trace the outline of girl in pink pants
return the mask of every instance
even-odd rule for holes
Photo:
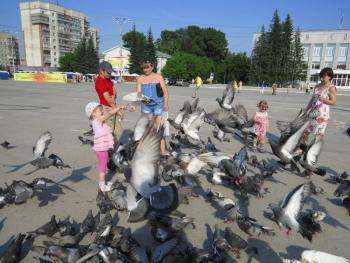
[[[93,149],[96,153],[98,159],[99,181],[99,189],[103,192],[110,191],[112,183],[110,181],[106,184],[105,180],[106,170],[107,170],[108,152],[109,149],[113,149],[114,145],[114,138],[112,133],[112,129],[105,123],[106,120],[117,113],[119,110],[127,108],[123,104],[107,112],[103,110],[102,106],[96,102],[89,102],[85,108],[86,114],[92,121],[92,126],[94,134],[94,144]]]

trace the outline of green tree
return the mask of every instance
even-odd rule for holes
[[[75,63],[75,71],[85,74],[89,73],[89,67],[87,49],[86,39],[84,38],[83,38],[74,51]]]
[[[292,50],[292,55],[293,59],[291,65],[292,73],[291,71],[291,76],[290,80],[293,81],[298,80],[302,80],[300,81],[306,80],[306,76],[307,66],[303,59],[303,52],[302,45],[300,39],[300,30],[298,29],[295,34],[294,37],[293,45]]]
[[[285,43],[282,43],[282,26],[279,15],[277,9],[274,13],[271,25],[270,26],[270,31],[268,34],[268,50],[267,48],[268,56],[267,65],[265,65],[271,69],[269,76],[268,75],[269,79],[268,79],[270,83],[277,82],[281,81],[282,67],[282,48]]]
[[[145,52],[147,43],[146,38],[144,34],[136,31],[136,28],[134,24],[133,30],[127,33],[123,36],[124,47],[128,48],[130,52],[129,63],[129,72],[131,73],[142,74],[141,64],[145,59]]]
[[[260,36],[257,40],[255,44],[252,52],[251,65],[249,76],[250,81],[252,81],[256,83],[262,83],[263,81],[267,81],[269,72],[269,68],[267,67],[268,55],[269,55],[267,51],[268,49],[268,35],[265,31],[265,27],[263,25],[260,32]]]
[[[92,38],[90,38],[87,45],[86,50],[86,56],[88,71],[88,73],[97,73],[98,71],[99,60],[97,51],[94,45]]]
[[[70,52],[65,54],[59,58],[59,70],[65,72],[72,72],[76,71],[75,68],[75,57],[74,53]]]
[[[285,82],[290,79],[290,77],[292,74],[293,48],[292,50],[293,38],[293,26],[291,18],[289,14],[288,14],[285,20],[282,25],[283,32],[282,33],[282,43],[283,43],[281,51],[281,66],[280,64],[281,69],[280,82]]]
[[[199,56],[207,57],[211,59],[216,62],[222,62],[226,55],[228,51],[227,47],[228,43],[226,39],[225,33],[216,29],[212,28],[202,28],[192,25],[185,28],[181,28],[174,31],[165,30],[161,32],[160,38],[156,41],[158,49],[163,52],[171,54],[178,52],[183,52]]]
[[[151,29],[150,27],[148,33],[147,37],[147,41],[145,51],[145,60],[150,61],[154,66],[154,71],[157,71],[157,61],[155,48]]]
[[[225,82],[233,81],[234,80],[239,81],[248,82],[248,78],[250,69],[250,60],[246,53],[229,53],[226,58],[225,61],[225,70],[226,68]]]
[[[165,77],[179,79],[183,79],[190,80],[194,78],[199,74],[203,79],[207,79],[215,67],[214,62],[210,59],[206,57],[201,57],[186,53],[182,52],[178,52],[173,55],[167,62],[165,66],[162,71]]]

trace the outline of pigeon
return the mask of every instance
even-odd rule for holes
[[[313,250],[304,250],[301,255],[300,261],[298,260],[283,260],[283,262],[288,263],[286,262],[295,263],[309,262],[316,263],[349,263],[350,261],[350,260],[346,259],[346,258],[333,255],[325,252]]]
[[[13,181],[11,185],[7,187],[6,192],[7,192],[6,197],[6,199],[7,203],[11,203],[20,204],[26,202],[26,200],[33,197],[34,193],[33,187],[29,184],[21,180],[19,181]]]
[[[148,211],[149,207],[149,203],[146,199],[142,197],[141,199],[137,200],[136,199],[137,193],[135,189],[129,184],[127,185],[126,196],[127,210],[129,211],[128,218],[128,222],[137,222],[143,219]]]
[[[155,134],[149,131],[147,135],[141,140],[137,147],[131,163],[132,177],[131,175],[130,183],[139,194],[144,197],[148,199],[153,191],[157,188],[156,183],[158,172],[157,163],[160,157],[160,145],[161,133]]]
[[[47,157],[46,158],[45,153],[48,148],[48,147],[52,140],[52,136],[50,132],[44,132],[39,138],[33,148],[33,154],[35,158],[35,159],[30,162],[30,164],[38,168],[30,172],[26,173],[26,175],[33,174],[31,173],[35,172],[40,169],[45,169],[50,167],[53,166],[60,169],[65,168],[71,168],[69,165],[65,164],[61,158],[55,154],[51,154]]]
[[[33,250],[39,253],[41,253],[45,256],[47,256],[51,258],[55,258],[60,260],[61,262],[74,263],[80,258],[80,254],[78,249],[76,248],[66,248],[62,246],[54,245],[48,247],[43,247],[37,246],[33,247]]]
[[[315,137],[315,138],[311,144],[307,149],[304,154],[304,155],[299,161],[299,162],[307,171],[316,172],[319,174],[319,170],[316,166],[318,159],[319,156],[321,152],[324,142],[323,138],[321,138]],[[325,175],[324,173],[323,176]]]
[[[221,161],[225,159],[229,159],[232,157],[231,156],[225,153],[219,152],[210,152],[206,153],[200,154],[194,157],[189,157],[186,161],[182,160],[185,164],[187,160],[187,164],[183,165],[185,168],[186,173],[190,174],[194,174],[198,173],[201,169],[208,165],[211,166],[218,166],[220,162]]]
[[[270,204],[270,208],[272,209],[273,215],[274,220],[280,227],[283,226],[287,228],[287,235],[289,235],[290,231],[293,230],[297,232],[300,232],[303,236],[306,235],[305,231],[308,231],[299,224],[298,219],[299,218],[303,203],[305,198],[308,194],[310,190],[308,184],[301,184],[296,187],[290,192],[286,195],[279,205]]]
[[[107,193],[101,192],[103,191],[98,190],[98,193],[96,199],[96,203],[99,209],[103,214],[113,209],[114,209],[114,207],[113,203],[109,197]]]
[[[212,141],[210,137],[207,138],[207,143],[205,145],[205,150],[209,151],[210,152],[218,152],[218,150],[215,145]]]
[[[181,127],[184,133],[191,139],[197,142],[202,142],[200,138],[198,133],[200,128],[203,124],[204,122],[204,118],[206,114],[204,110],[203,110],[192,113],[193,114],[189,115],[189,118],[181,123]]]
[[[232,83],[230,82],[228,83],[227,84],[225,90],[224,90],[221,98],[217,98],[216,100],[220,106],[221,107],[226,110],[231,110],[232,108],[232,103],[235,96],[235,92],[233,88],[232,87]]]
[[[300,142],[302,136],[305,130],[308,126],[310,121],[306,121],[302,126],[287,138],[281,139],[277,142],[270,140],[270,144],[273,154],[277,156],[284,164],[287,164],[292,163],[296,169],[298,166],[294,159],[293,155]]]
[[[282,121],[277,121],[276,124],[278,129],[281,133],[281,135],[279,141],[281,143],[285,142],[288,138],[300,129],[306,121],[307,119],[307,112],[304,110],[306,109],[300,109],[299,113],[298,114],[294,120],[290,122]]]
[[[240,258],[240,250],[243,250],[247,248],[248,247],[248,243],[242,238],[240,236],[233,232],[231,228],[227,227],[226,226],[224,233],[224,237],[227,241],[230,246],[234,252],[237,258]]]
[[[212,250],[214,251],[212,251],[214,262],[226,262],[226,260],[225,258],[227,254],[227,252],[231,250],[232,248],[226,239],[222,236],[219,228],[217,224],[215,224],[214,229],[213,237]]]
[[[70,235],[74,236],[75,235],[79,232],[76,228],[75,226],[76,222],[71,218],[73,217],[68,216],[63,220],[59,220],[57,224],[58,224],[59,229],[59,233],[61,236]]]
[[[338,173],[335,175],[330,175],[330,178],[328,180],[329,182],[334,183],[339,183],[339,184],[343,182],[345,180],[346,180],[349,175],[348,174],[345,170],[343,173],[339,174]]]
[[[36,142],[35,146],[33,146],[33,154],[36,158],[43,157],[48,147],[52,140],[52,136],[50,132],[47,131],[40,135],[40,136]]]
[[[150,120],[149,119],[146,115],[142,115],[138,120],[134,128],[134,135],[133,140],[136,142],[140,140],[145,134],[150,124]]]
[[[327,215],[323,212],[319,211],[309,211],[302,214],[301,215],[298,220],[300,224],[302,229],[305,229],[300,233],[311,242],[315,233],[320,233],[322,230],[320,223],[325,217]]]
[[[345,196],[350,196],[350,180],[344,180],[337,188],[334,193],[334,195],[338,197]]]
[[[81,224],[81,228],[82,232],[88,233],[90,232],[94,232],[96,228],[96,222],[91,209],[88,212],[87,216],[85,218],[82,222]]]
[[[214,202],[222,209],[224,209],[227,213],[226,219],[225,222],[231,222],[238,218],[238,214],[239,216],[238,208],[237,204],[231,199],[226,197],[221,193],[213,190],[209,188],[206,192],[206,197],[207,197],[209,201]]]
[[[4,149],[8,150],[17,147],[12,145],[10,145],[12,144],[7,141],[5,141],[0,144]]]
[[[53,214],[49,222],[45,224],[33,231],[26,233],[35,237],[41,235],[45,235],[49,237],[53,236],[53,235],[59,231],[59,226],[56,220],[55,214],[54,216]]]
[[[175,237],[161,244],[156,247],[155,248],[152,255],[152,260],[151,258],[152,263],[158,263],[162,262],[162,261],[166,255],[167,255],[177,246],[180,241],[181,240],[177,237]]]
[[[241,230],[250,236],[253,236],[260,237],[260,235],[274,236],[275,234],[274,230],[271,228],[265,226],[259,225],[261,224],[256,223],[256,219],[245,216],[239,216],[237,219],[237,224]]]
[[[4,254],[0,255],[0,262],[5,263],[18,263],[21,261],[22,245],[24,240],[26,236],[25,235],[20,233],[13,239],[8,247],[3,253]]]
[[[88,145],[93,146],[94,144],[94,142],[92,140],[85,138],[81,136],[78,136],[78,139],[81,141],[82,145]]]

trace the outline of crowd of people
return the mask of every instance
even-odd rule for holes
[[[93,149],[96,153],[99,165],[99,187],[101,191],[106,191],[110,190],[111,184],[105,181],[105,176],[107,168],[108,153],[118,141],[121,135],[122,129],[121,123],[124,110],[135,111],[135,106],[123,104],[116,104],[116,91],[113,83],[110,79],[113,69],[110,63],[103,61],[99,67],[99,73],[95,81],[95,87],[99,102],[89,102],[85,108],[87,117],[91,120],[94,133],[94,145]],[[149,118],[153,124],[153,129],[158,130],[164,122],[164,116],[169,112],[169,94],[164,80],[162,75],[154,72],[154,66],[150,61],[146,61],[142,64],[143,74],[137,78],[136,87],[136,92],[145,96],[151,99],[151,103],[141,104],[141,113]],[[332,85],[333,73],[332,68],[324,68],[320,73],[321,83],[315,87],[310,101],[304,109],[310,112],[309,116],[310,122],[303,136],[304,144],[307,144],[310,134],[314,135],[316,139],[323,139],[330,116],[330,106],[336,105],[336,87]],[[268,105],[267,100],[260,100],[257,105],[258,110],[254,115],[252,119],[253,125],[252,131],[254,135],[253,144],[253,150],[258,149],[260,152],[266,142],[266,133],[269,128]],[[203,83],[201,78],[198,75],[195,80],[196,85],[195,90],[192,96],[197,98],[199,90]],[[232,88],[234,93],[239,92],[242,88],[242,81],[238,82],[232,81]],[[164,139],[161,142],[160,151],[161,155],[165,156],[169,155]],[[276,95],[277,91],[277,84],[272,84],[272,95]],[[261,84],[261,94],[265,91],[266,85]]]

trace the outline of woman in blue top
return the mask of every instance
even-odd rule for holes
[[[156,128],[159,128],[163,112],[168,112],[169,108],[169,97],[167,88],[164,80],[161,74],[153,72],[154,66],[151,62],[147,61],[142,64],[142,67],[144,74],[137,78],[137,92],[142,94],[152,99],[152,102],[148,104],[141,104],[141,112],[149,116],[149,118],[153,120]],[[165,142],[163,139],[161,142],[161,148],[160,150],[162,155],[168,155],[165,146]]]

